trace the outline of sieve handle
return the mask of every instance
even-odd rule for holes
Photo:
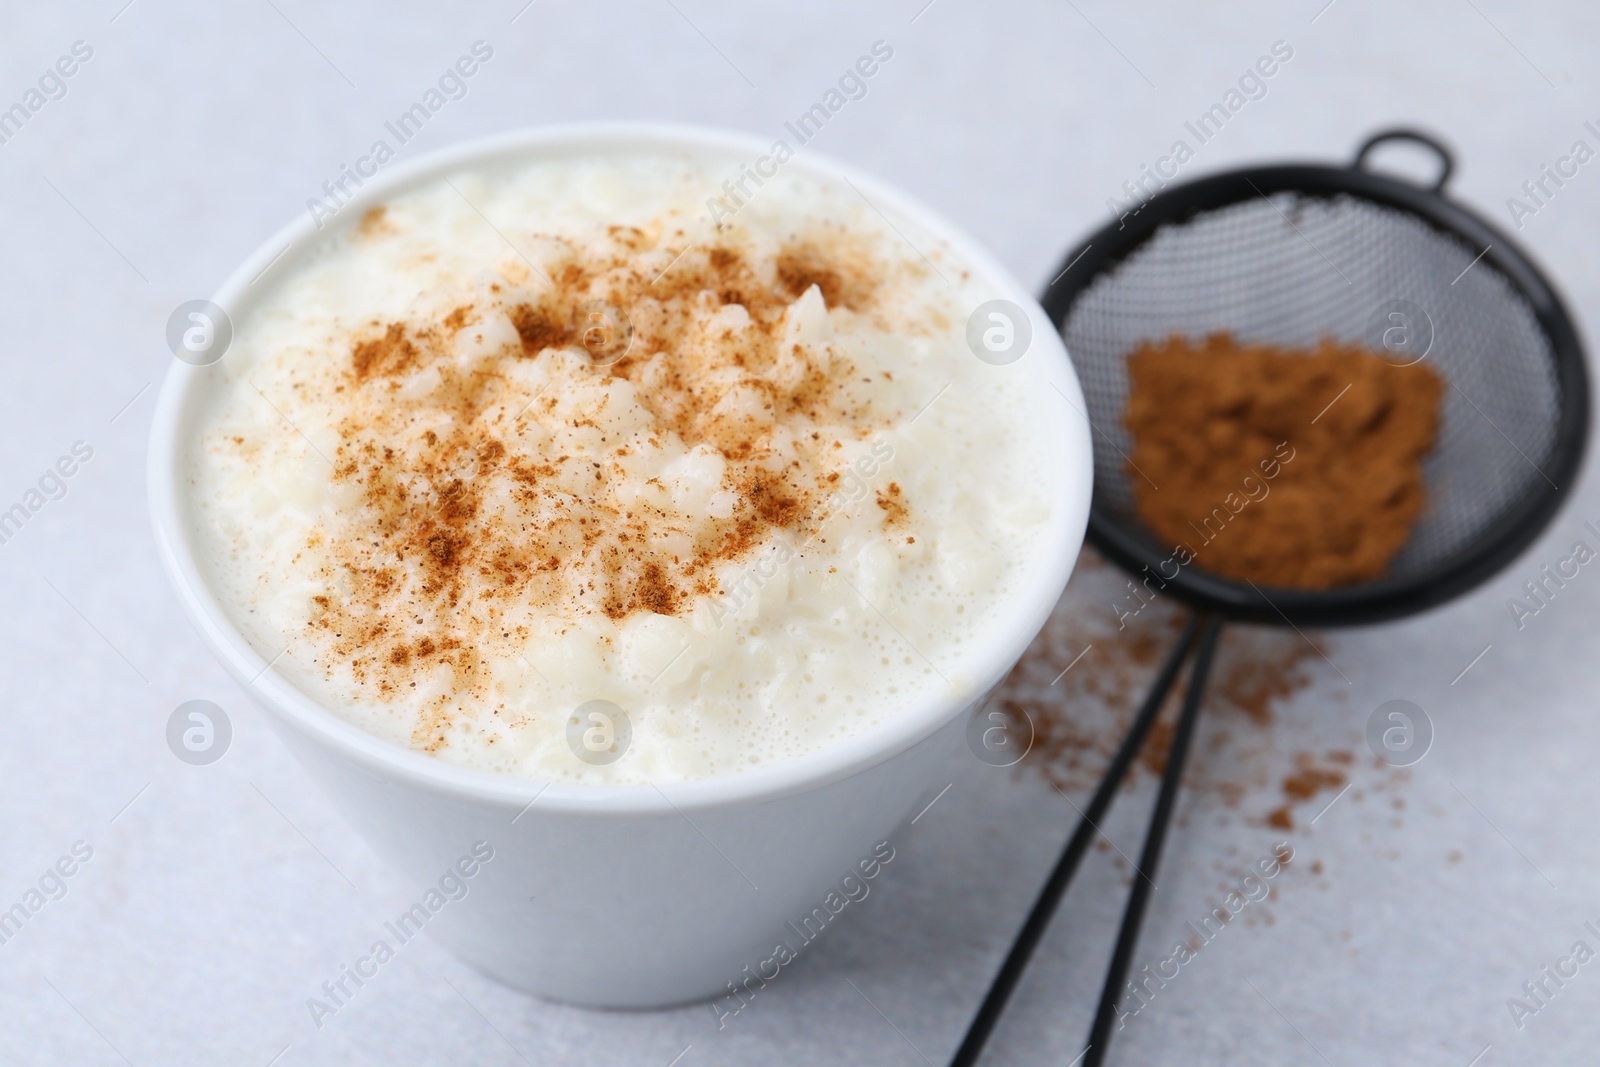
[[[1454,160],[1450,151],[1439,141],[1420,131],[1410,128],[1394,128],[1381,131],[1368,138],[1360,147],[1351,165],[1352,169],[1365,169],[1364,164],[1370,153],[1381,144],[1392,141],[1410,141],[1426,147],[1439,157],[1440,171],[1431,191],[1436,194],[1441,194],[1454,169]]]
[[[1120,1030],[1125,1023],[1117,1012],[1140,933],[1176,800],[1181,787],[1182,772],[1202,705],[1211,666],[1221,632],[1221,622],[1209,617],[1202,625],[1202,634],[1181,711],[1168,749],[1161,784],[1131,888],[1086,1049],[1080,1055],[1084,1067],[1100,1067],[1105,1063],[1114,1026]]]
[[[1099,831],[1099,826],[1158,716],[1203,626],[1199,615],[1192,615],[1151,687],[1133,723],[1103,775],[1086,809],[1079,809],[1079,821],[995,978],[949,1067],[971,1067],[978,1062],[986,1042],[1052,918],[1085,853]],[[1215,633],[1215,625],[1207,621],[1207,633]]]

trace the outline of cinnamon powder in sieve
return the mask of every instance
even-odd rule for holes
[[[1325,339],[1312,350],[1239,342],[1227,334],[1214,334],[1196,343],[1180,336],[1141,343],[1128,357],[1129,391],[1124,421],[1135,439],[1128,469],[1138,515],[1151,530],[1177,550],[1176,559],[1222,576],[1282,588],[1322,589],[1379,579],[1407,540],[1426,503],[1423,461],[1435,442],[1443,381],[1426,365],[1395,366],[1367,349]]]

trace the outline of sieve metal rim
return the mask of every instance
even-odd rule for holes
[[[1589,382],[1582,346],[1573,321],[1553,285],[1511,237],[1478,214],[1444,195],[1443,186],[1450,173],[1450,154],[1428,137],[1409,131],[1387,131],[1367,140],[1352,165],[1288,164],[1242,168],[1171,185],[1146,200],[1136,214],[1108,224],[1066,254],[1063,267],[1041,296],[1041,305],[1062,334],[1078,300],[1096,280],[1139,249],[1166,224],[1182,224],[1208,212],[1280,193],[1326,199],[1347,195],[1407,213],[1447,236],[1487,250],[1480,261],[1498,272],[1527,303],[1548,344],[1560,397],[1556,428],[1544,473],[1554,485],[1538,478],[1468,545],[1411,576],[1318,591],[1252,586],[1186,565],[1169,579],[1161,568],[1173,551],[1109,512],[1097,491],[1091,507],[1086,540],[1133,575],[1155,574],[1162,590],[1195,607],[1235,621],[1329,627],[1379,622],[1419,612],[1464,594],[1502,570],[1542,533],[1569,493],[1583,461],[1590,417]],[[1429,190],[1361,168],[1373,144],[1398,137],[1421,141],[1437,150],[1446,164],[1437,185]]]

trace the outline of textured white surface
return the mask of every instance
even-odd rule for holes
[[[441,110],[407,153],[518,125],[606,117],[677,119],[778,134],[880,38],[896,55],[815,143],[920,195],[970,230],[1027,281],[1041,286],[1115,193],[1280,38],[1295,55],[1183,173],[1263,159],[1342,159],[1375,126],[1409,120],[1443,132],[1460,154],[1455,193],[1506,226],[1505,199],[1587,133],[1600,83],[1589,62],[1600,17],[1574,4],[1528,9],[1497,0],[1390,5],[1364,0],[1255,3],[1218,13],[1176,4],[981,5],[955,0],[893,5],[800,4],[784,11],[699,3],[495,3],[468,17],[418,5],[199,4],[106,2],[9,8],[0,40],[0,101],[12,102],[80,38],[95,55],[0,153],[0,319],[7,327],[0,409],[0,506],[8,506],[79,439],[95,456],[0,552],[0,903],[10,905],[80,838],[95,855],[0,953],[0,1059],[9,1064],[270,1062],[362,1063],[632,1063],[679,1064],[944,1062],[1065,832],[1072,809],[1036,780],[953,759],[950,791],[894,840],[898,856],[844,921],[720,1032],[704,1005],[660,1014],[594,1014],[535,1003],[479,977],[419,938],[318,1031],[304,1001],[372,942],[384,917],[421,892],[387,877],[200,647],[159,576],[143,509],[143,443],[169,312],[205,293],[480,38],[496,49],[466,98]],[[1584,1062],[1600,1033],[1600,962],[1587,965],[1517,1031],[1505,1002],[1577,941],[1600,915],[1595,633],[1600,582],[1586,570],[1519,632],[1505,600],[1600,518],[1595,479],[1587,475],[1547,536],[1497,580],[1464,601],[1403,624],[1336,635],[1314,681],[1280,715],[1273,736],[1282,748],[1357,747],[1370,709],[1396,696],[1430,711],[1439,736],[1401,789],[1406,811],[1347,798],[1293,838],[1298,858],[1265,908],[1273,921],[1242,925],[1207,948],[1117,1040],[1115,1062],[1430,1064]],[[1122,873],[1094,851],[993,1044],[990,1063],[1068,1062],[1079,1052],[1121,897]],[[1217,899],[1220,885],[1280,834],[1193,807],[1168,851],[1141,962]],[[1600,179],[1585,166],[1520,233],[1562,288],[1588,337],[1600,279],[1589,246],[1600,220]],[[209,768],[180,764],[162,737],[171,709],[198,696],[225,706],[235,727],[232,750]],[[1132,854],[1147,787],[1124,796],[1105,829]],[[1066,610],[1106,611],[1092,574]]]

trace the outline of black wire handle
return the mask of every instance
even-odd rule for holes
[[[1125,738],[1113,757],[1059,859],[1016,938],[951,1063],[951,1067],[970,1067],[977,1062],[985,1043],[1036,948],[1115,794],[1150,730],[1202,626],[1198,615],[1191,617],[1159,673]]]
[[[1134,880],[1083,1059],[1085,1067],[1100,1067],[1107,1055],[1113,1026],[1117,1021],[1117,1005],[1137,945],[1142,921],[1160,862],[1164,840],[1181,782],[1182,773],[1203,699],[1211,665],[1222,628],[1218,621],[1206,620],[1180,718],[1174,732],[1159,792]]]
[[[1361,146],[1351,164],[1352,169],[1365,169],[1363,165],[1371,152],[1381,144],[1393,141],[1408,141],[1420,144],[1429,149],[1440,158],[1440,171],[1431,191],[1440,195],[1454,170],[1454,155],[1439,141],[1428,134],[1413,128],[1399,127],[1378,132],[1367,139]]]

